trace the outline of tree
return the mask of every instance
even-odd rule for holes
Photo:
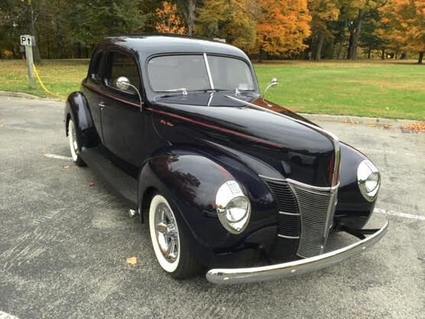
[[[211,38],[224,38],[228,42],[241,48],[247,51],[251,51],[254,47],[256,38],[256,25],[252,11],[255,6],[254,0],[206,0],[204,5],[199,11],[196,28],[196,32],[201,35]]]
[[[186,28],[181,18],[177,12],[177,8],[176,4],[172,4],[168,2],[163,2],[162,8],[156,9],[156,14],[158,21],[156,24],[156,31],[163,33],[184,34],[187,32]]]
[[[15,38],[7,38],[13,43],[18,42],[18,37],[16,36],[16,32],[34,35],[36,39],[36,46],[33,48],[35,61],[38,63],[40,59],[39,49],[37,44],[39,39],[38,37],[36,25],[41,11],[46,8],[44,0],[25,0],[19,1],[3,0],[0,4],[0,25],[6,30],[14,34]],[[16,52],[16,44],[13,44],[13,51]]]
[[[90,1],[80,0],[75,0],[71,6],[66,6],[64,14],[68,19],[64,22],[71,31],[72,35],[72,42],[88,48],[92,48],[97,43],[107,36],[121,35],[130,33],[139,32],[143,29],[146,19],[146,17],[139,8],[139,4],[132,0],[123,0],[119,1],[109,0],[94,0]]]
[[[188,36],[192,36],[194,31],[195,25],[195,14],[197,9],[200,4],[201,0],[175,0],[179,7],[180,7],[187,24],[188,30]]]
[[[343,19],[346,19],[349,33],[349,41],[347,51],[347,59],[353,60],[357,59],[357,54],[358,46],[364,22],[370,11],[378,9],[386,4],[388,0],[343,0],[342,8],[342,12],[344,12]]]
[[[380,35],[379,29],[382,24],[382,18],[379,10],[375,9],[376,10],[370,10],[365,18],[365,21],[363,25],[363,31],[360,37],[359,42],[360,46],[367,50],[367,55],[370,60],[373,50],[380,50],[384,51],[388,44],[386,40]],[[395,51],[398,52],[397,48]]]
[[[337,21],[340,15],[340,0],[309,0],[309,11],[311,12],[312,20],[311,24],[312,32],[313,33],[311,42],[313,59],[320,60],[322,55],[322,49],[325,41],[334,38],[333,34],[330,28],[330,22]]]
[[[384,38],[394,45],[416,52],[419,56],[418,61],[419,65],[423,63],[425,48],[425,0],[392,0],[388,6],[382,8],[382,12],[384,16],[381,32]]]
[[[311,16],[308,9],[307,0],[258,0],[259,9],[257,13],[257,28],[256,53],[258,53],[261,59],[264,54],[275,55],[283,55],[296,53],[303,50],[308,46],[303,42],[311,35],[311,30],[310,26],[311,20]]]

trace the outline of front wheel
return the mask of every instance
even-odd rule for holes
[[[190,248],[191,243],[184,226],[179,220],[165,197],[157,193],[151,201],[149,212],[149,223],[150,235],[155,255],[162,269],[168,273],[173,277],[177,279],[182,279],[191,277],[199,273],[200,267],[194,256]]]
[[[78,143],[77,135],[76,132],[75,125],[72,120],[73,119],[69,119],[67,128],[69,145],[71,154],[72,160],[77,166],[85,166],[84,162],[80,156],[80,146]]]

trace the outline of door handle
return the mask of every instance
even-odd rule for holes
[[[106,105],[103,101],[98,104],[98,105],[101,109],[102,111],[106,106]]]

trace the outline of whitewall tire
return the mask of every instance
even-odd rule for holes
[[[80,156],[80,145],[79,145],[76,131],[75,126],[72,120],[73,119],[69,119],[67,128],[68,138],[71,156],[72,160],[76,165],[81,166],[85,166],[84,162]]]
[[[156,258],[161,268],[175,278],[182,279],[190,277],[198,273],[200,268],[191,250],[191,243],[183,224],[179,222],[179,217],[175,212],[167,199],[162,194],[157,194],[152,197],[149,209],[149,226],[151,241]]]

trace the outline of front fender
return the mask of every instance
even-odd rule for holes
[[[149,199],[149,193],[152,188],[164,193],[178,207],[179,213],[190,231],[195,241],[206,249],[218,252],[232,249],[239,245],[244,244],[246,238],[251,234],[261,228],[276,224],[276,206],[268,189],[255,173],[236,161],[223,155],[213,154],[206,152],[201,152],[189,148],[183,149],[177,149],[171,148],[151,158],[142,168],[139,180],[139,202],[140,207],[146,207],[146,203]],[[238,235],[231,234],[225,230],[218,219],[215,204],[216,193],[219,187],[225,182],[232,179],[238,181],[241,185],[245,194],[250,198],[252,209],[251,217],[247,228],[242,234]],[[275,236],[274,232],[271,236]]]
[[[92,147],[98,145],[99,141],[99,136],[97,133],[90,111],[87,100],[84,95],[80,92],[72,92],[69,96],[66,102],[64,116],[65,125],[65,129],[66,135],[68,134],[67,130],[68,124],[69,119],[72,119],[74,124],[75,124],[77,136],[80,146],[88,147]]]
[[[341,143],[341,184],[338,193],[338,203],[336,208],[335,217],[337,224],[347,226],[356,229],[361,229],[368,221],[374,209],[376,201],[372,202],[367,201],[362,195],[359,188],[357,180],[357,167],[363,160],[368,159],[365,155],[347,144]]]

